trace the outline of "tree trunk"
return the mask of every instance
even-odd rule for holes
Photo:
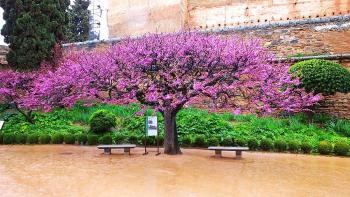
[[[164,117],[165,134],[164,145],[164,153],[172,155],[181,154],[180,148],[178,142],[178,136],[176,126],[176,113],[173,111],[169,110],[165,110],[163,115]]]

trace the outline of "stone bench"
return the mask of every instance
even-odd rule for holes
[[[236,153],[236,158],[240,158],[242,157],[242,153],[243,151],[247,151],[250,149],[247,147],[226,147],[216,146],[212,146],[207,148],[209,149],[207,150],[214,150],[215,152],[215,157],[220,158],[222,155],[222,151],[235,151]]]
[[[96,147],[99,149],[104,149],[104,154],[111,154],[111,150],[114,149],[124,149],[124,154],[126,154],[130,155],[130,149],[134,148],[137,146],[134,144],[120,144],[118,145],[100,145]]]

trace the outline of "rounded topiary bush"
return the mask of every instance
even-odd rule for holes
[[[332,153],[333,149],[333,147],[331,143],[327,141],[321,141],[318,146],[318,151],[320,154],[327,155]]]
[[[273,149],[273,143],[271,139],[262,139],[260,143],[260,146],[261,150],[265,151],[269,151]]]
[[[244,147],[247,146],[247,141],[245,139],[239,138],[235,140],[235,144],[238,146]]]
[[[116,120],[114,115],[110,112],[106,110],[99,110],[95,112],[94,112],[91,117],[89,121],[91,131],[98,134],[110,131],[110,129],[116,126]]]
[[[87,144],[90,145],[96,145],[98,142],[98,136],[96,135],[91,134],[87,136]]]
[[[350,72],[339,64],[334,62],[323,60],[314,59],[312,60],[308,60],[299,62],[295,64],[290,68],[290,72],[295,76],[300,78],[302,87],[309,92],[321,93],[325,95],[332,95],[338,92],[346,93],[350,91]]]
[[[87,135],[82,133],[76,135],[76,140],[79,144],[83,145],[86,144],[87,140]]]
[[[64,137],[62,133],[55,133],[52,137],[52,143],[55,144],[62,144],[64,139]]]
[[[17,133],[15,136],[15,143],[18,144],[26,144],[27,139],[27,135],[22,133]]]
[[[337,155],[342,156],[346,156],[348,154],[350,147],[348,143],[343,141],[340,141],[336,143],[334,147],[334,153]]]
[[[248,146],[250,150],[257,150],[259,147],[259,143],[257,139],[256,138],[252,138],[248,140]]]
[[[139,140],[137,136],[138,135],[133,134],[128,137],[128,142],[131,144],[139,144]]]
[[[64,136],[64,140],[65,144],[75,144],[75,136],[72,134],[65,134]]]
[[[276,140],[274,143],[274,147],[276,151],[281,152],[285,152],[287,149],[287,144],[285,140],[279,139],[280,140]]]
[[[27,143],[30,144],[38,144],[39,139],[39,135],[35,133],[31,134],[30,133],[27,137]]]
[[[210,146],[219,146],[220,142],[218,138],[216,137],[210,137],[207,141],[207,145]]]
[[[192,140],[190,136],[184,136],[181,140],[180,144],[185,147],[190,147],[192,144]]]
[[[105,135],[103,136],[102,136],[100,140],[100,144],[104,144],[107,145],[112,144],[113,140],[111,135]]]
[[[312,149],[312,145],[308,142],[303,142],[301,145],[301,151],[306,154],[311,153]]]
[[[193,146],[196,147],[204,147],[206,145],[205,136],[203,135],[198,135],[196,136],[195,137],[193,142]]]
[[[300,149],[300,142],[295,140],[291,140],[293,141],[289,141],[288,144],[288,150],[293,153],[297,153]]]
[[[41,134],[39,137],[39,143],[42,144],[50,144],[51,140],[51,136],[47,134]]]
[[[224,146],[232,146],[234,144],[232,138],[230,137],[226,137],[222,140],[221,145]]]
[[[3,136],[3,144],[7,145],[8,144],[14,144],[15,142],[15,135],[12,133],[4,133]]]

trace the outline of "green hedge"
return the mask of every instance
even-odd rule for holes
[[[39,135],[35,133],[28,135],[27,138],[27,143],[30,144],[38,144],[39,140]]]
[[[62,144],[64,140],[64,135],[61,133],[55,133],[52,137],[52,143],[55,144]]]
[[[42,144],[50,144],[51,140],[51,136],[47,134],[41,134],[39,137],[39,143]]]
[[[27,139],[27,135],[25,134],[19,133],[15,135],[15,143],[18,144],[26,144]]]
[[[65,134],[64,136],[64,140],[65,144],[75,144],[75,136],[72,134]]]

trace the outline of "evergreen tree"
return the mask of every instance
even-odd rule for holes
[[[75,0],[74,3],[69,11],[69,41],[72,42],[80,42],[88,40],[89,36],[89,22],[90,12],[88,8],[90,4],[90,0]]]
[[[9,44],[10,51],[7,55],[7,60],[10,66],[13,68],[21,70],[25,70],[38,68],[43,60],[51,60],[54,54],[54,47],[57,43],[59,44],[66,38],[68,27],[68,15],[67,11],[70,1],[68,0],[0,0],[0,5],[4,10],[3,18],[6,22],[1,31],[2,34],[5,38],[5,42]]]

